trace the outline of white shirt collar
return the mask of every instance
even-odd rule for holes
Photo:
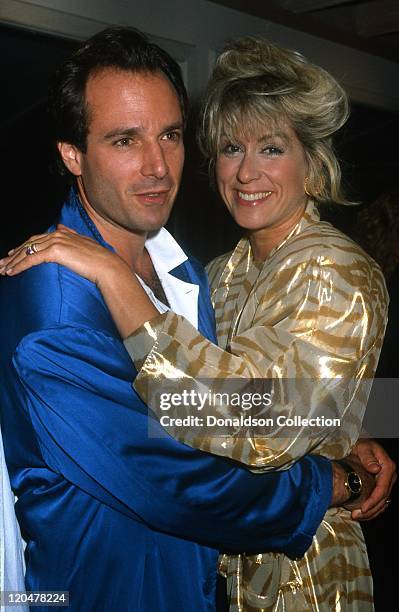
[[[161,228],[160,230],[148,236],[146,241],[145,246],[149,253],[154,266],[157,271],[161,270],[165,272],[169,272],[186,261],[188,258],[180,246],[169,232],[165,228]]]
[[[161,283],[169,304],[172,311],[183,316],[198,329],[198,304],[199,286],[191,283],[186,282],[173,276],[170,272],[189,259],[170,233],[164,228],[161,229],[147,238],[145,245]],[[157,309],[162,313],[169,309],[158,300],[149,287],[139,278],[140,282]]]

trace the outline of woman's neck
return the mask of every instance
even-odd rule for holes
[[[249,230],[247,233],[251,246],[254,261],[264,261],[274,249],[282,243],[303,216],[307,204],[300,206],[297,211],[287,219],[282,222],[279,226],[266,227],[256,230]]]

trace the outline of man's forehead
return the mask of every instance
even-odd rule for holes
[[[85,99],[91,121],[98,116],[111,118],[115,114],[128,114],[132,116],[145,116],[149,121],[153,118],[161,122],[164,114],[166,123],[181,121],[181,111],[179,99],[176,91],[166,76],[161,72],[137,72],[121,70],[114,68],[103,68],[90,76],[86,86]]]
[[[106,67],[95,71],[89,77],[87,81],[85,93],[86,102],[91,103],[96,103],[100,102],[105,92],[108,96],[114,94],[116,98],[118,96],[129,90],[139,95],[141,94],[146,97],[156,97],[159,91],[168,92],[169,96],[175,99],[177,104],[179,104],[179,100],[177,92],[167,76],[160,71],[151,72],[147,71],[138,71],[124,70],[113,67]],[[157,102],[162,104],[162,99],[157,98]]]

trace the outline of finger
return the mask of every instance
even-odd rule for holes
[[[381,470],[381,466],[378,462],[378,461],[373,460],[369,459],[363,463],[365,469],[370,473],[374,474],[378,474]]]
[[[25,249],[21,249],[11,257],[4,260],[5,263],[0,266],[0,274],[5,275],[12,276],[41,263],[54,261],[54,249],[51,248],[54,244],[53,234],[44,234],[45,238],[43,240],[33,243],[35,247],[35,253],[27,253]]]
[[[381,464],[379,460],[379,456],[378,451],[381,447],[380,447],[370,440],[360,440],[356,446],[356,452],[357,456],[361,463],[364,468],[370,473],[377,474],[381,469]]]
[[[389,508],[389,502],[387,503],[388,500],[383,500],[378,504],[371,510],[365,513],[364,513],[359,509],[352,511],[352,519],[360,521],[367,521],[372,520],[384,512]]]
[[[368,521],[368,520],[372,520],[387,510],[389,506],[388,505],[385,500],[373,508],[373,509],[366,513],[362,513],[362,514],[359,520]]]
[[[372,452],[376,460],[381,467],[381,472],[385,471],[387,474],[388,479],[391,474],[395,481],[396,479],[396,471],[397,467],[395,463],[391,459],[385,448],[375,441],[370,441],[370,445],[372,448]]]
[[[48,236],[48,234],[38,234],[32,236],[19,245],[8,251],[8,255],[11,255],[18,250],[23,249],[21,248],[26,248],[27,245],[40,240],[46,236]]]
[[[372,492],[368,499],[362,504],[361,509],[363,514],[366,514],[373,509],[381,504],[381,502],[385,503],[385,501],[389,496],[392,490],[392,486],[384,484],[380,486],[377,484],[375,488]]]
[[[65,226],[60,223],[58,227],[64,232],[56,231],[49,233],[45,233],[33,235],[28,239],[21,244],[8,251],[8,256],[11,256],[18,252],[23,251],[27,248],[28,245],[35,244],[40,244],[44,241],[57,238],[64,234],[66,229],[68,233],[74,234],[78,234],[73,230],[71,230]],[[5,258],[0,259],[0,264],[2,263]]]
[[[18,261],[13,262],[12,266],[8,265],[3,273],[9,276],[13,276],[18,274],[34,266],[38,265],[42,263],[47,263],[51,261],[51,257],[49,257],[48,249],[45,249],[40,252],[27,256],[19,258]]]
[[[9,266],[13,267],[14,264],[19,262],[20,260],[26,256],[31,256],[26,253],[27,245],[22,245],[21,247],[17,247],[14,251],[12,255],[0,259],[0,268],[9,267]],[[42,238],[37,238],[35,242],[31,243],[32,245],[34,244],[36,249],[39,250],[46,244],[50,242],[50,234],[44,234]]]
[[[23,249],[18,251],[15,254],[9,257],[3,258],[0,262],[0,269],[1,273],[5,273],[8,268],[13,267],[15,263],[17,263],[26,257],[26,254]]]
[[[375,504],[371,506],[368,510],[364,510],[364,504],[361,509],[362,511],[362,516],[366,518],[376,514],[378,512],[386,507],[386,502],[388,498],[389,497],[385,497],[381,499],[379,499],[378,503]]]
[[[89,244],[98,247],[97,243],[90,238],[80,236],[75,232],[70,232],[67,228],[58,230],[48,234],[44,234],[37,238],[33,244],[37,252],[41,252],[45,248],[47,251],[45,257],[39,260],[36,258],[32,260],[33,253],[27,251],[26,244],[19,248],[11,257],[0,260],[0,274],[11,276],[40,263],[47,262],[52,262],[63,263],[60,254],[60,249],[66,248],[69,253],[71,248],[76,248],[76,245],[80,249],[82,244]],[[30,259],[30,262],[22,263],[26,258]]]
[[[44,241],[49,238],[50,234],[42,234],[44,235],[39,235],[33,239],[32,237],[32,241],[27,241],[20,245],[9,251],[7,257],[0,259],[0,263],[1,263],[10,258],[21,252],[25,252],[27,247],[34,244],[36,245],[40,244]]]
[[[381,469],[380,473],[376,475],[376,479],[377,487],[380,488],[386,487],[390,492],[394,484],[397,479],[397,467],[395,463],[389,459],[385,464],[381,464]]]
[[[381,502],[385,503],[386,499],[390,496],[392,488],[394,483],[394,479],[389,476],[388,477],[384,474],[380,474],[380,477],[377,481],[376,485],[371,494],[365,501],[362,505],[361,508],[363,515],[369,514],[367,513],[375,508],[375,507],[379,506]]]

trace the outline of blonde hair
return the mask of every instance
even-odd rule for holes
[[[275,127],[288,121],[304,149],[308,165],[308,173],[306,189],[316,201],[349,204],[342,191],[340,166],[333,149],[331,137],[346,121],[349,115],[348,99],[343,89],[329,73],[305,59],[300,53],[280,47],[262,39],[247,37],[230,42],[218,58],[209,82],[202,108],[199,135],[199,143],[202,151],[209,160],[212,170],[219,155],[222,136],[233,137],[243,133],[254,133],[258,127],[266,122]]]

